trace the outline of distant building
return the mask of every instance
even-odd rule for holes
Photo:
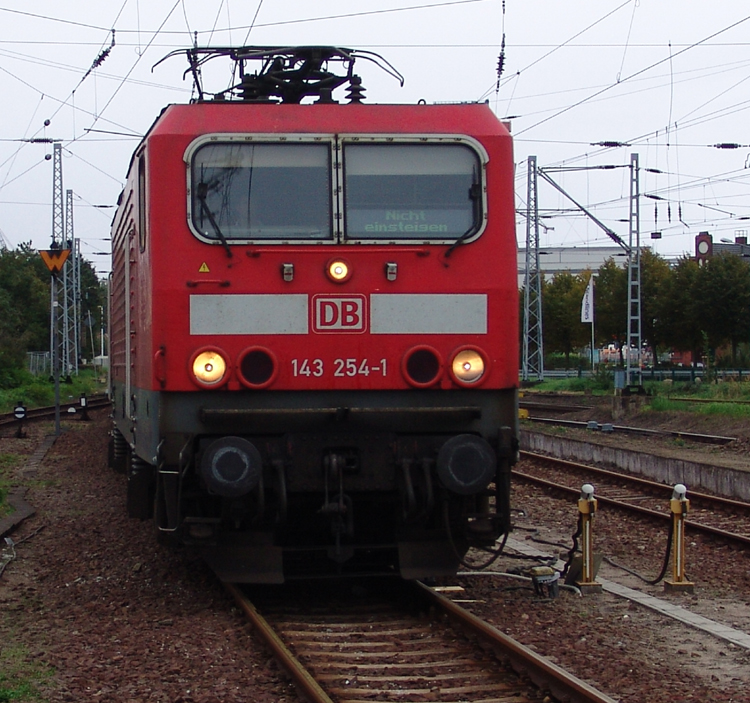
[[[542,247],[539,252],[541,270],[545,277],[551,277],[562,271],[566,271],[574,275],[580,274],[588,270],[595,271],[609,259],[613,258],[619,265],[624,265],[628,257],[621,247],[617,246],[609,247]],[[524,285],[526,260],[526,249],[521,247],[518,251],[518,274],[519,288]]]
[[[750,247],[746,231],[740,230],[735,233],[735,238],[734,242],[728,239],[722,239],[718,242],[714,241],[712,235],[707,232],[700,232],[695,238],[695,258],[699,263],[703,263],[713,255],[724,253],[750,258]]]

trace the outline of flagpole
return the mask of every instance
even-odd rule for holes
[[[595,306],[594,302],[594,276],[591,274],[582,300],[581,309],[581,322],[591,324],[591,370],[593,376],[594,368],[594,347],[595,343],[594,310]]]
[[[594,346],[595,342],[594,325],[594,308],[592,304],[592,309],[591,332],[591,365],[592,377],[594,374]]]
[[[591,300],[591,365],[592,377],[594,374],[594,356],[595,334],[595,280],[592,272],[590,279],[590,282],[592,291]]]

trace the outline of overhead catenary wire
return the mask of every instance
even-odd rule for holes
[[[726,31],[731,28],[737,26],[748,19],[747,17],[726,27],[718,32],[713,33],[710,37],[704,38],[699,42],[695,42],[689,45],[686,49],[692,48],[700,44],[705,42],[712,37],[716,36],[720,33]],[[532,127],[538,125],[542,122],[557,116],[570,109],[576,105],[581,104],[586,101],[580,101],[572,106],[569,106],[562,111],[558,110],[552,115],[539,122],[532,126]],[[744,105],[740,104],[739,106],[735,105],[730,108],[721,108],[720,112],[725,115],[737,111],[739,107],[739,109],[746,109]],[[673,91],[674,82],[673,81],[673,75],[672,60],[674,53],[670,50],[669,54],[670,68],[670,91]],[[703,107],[719,97],[720,96],[714,96],[711,100],[707,101],[702,105],[694,109],[691,114],[692,114],[701,107]],[[583,154],[578,157],[574,157],[573,160],[578,159],[585,159],[589,158],[592,154],[588,153]],[[702,116],[693,121],[696,125],[702,122],[708,117]],[[730,145],[724,146],[720,144],[715,144],[713,148],[730,148]],[[681,206],[680,202],[679,209],[680,220],[686,225],[682,217]],[[516,136],[532,128],[530,127],[525,130],[522,130],[516,134]],[[601,94],[602,91],[608,89],[606,88],[597,92],[597,94]],[[721,95],[729,91],[729,89],[726,90],[719,94]],[[629,144],[638,140],[628,140]],[[566,159],[565,163],[570,163],[571,159]],[[648,69],[642,69],[639,73],[643,73],[643,71]],[[592,96],[589,96],[588,100],[592,100]],[[736,148],[732,143],[731,148]],[[677,124],[675,123],[674,127],[677,128]],[[747,78],[743,78],[740,83]],[[671,121],[671,113],[670,115],[670,123]],[[668,140],[667,144],[671,143]],[[670,103],[670,110],[671,108],[671,101]],[[685,126],[683,122],[683,127]],[[519,176],[522,174],[518,174]],[[671,42],[670,47],[671,49]]]
[[[565,41],[555,46],[548,52],[523,68],[517,71],[515,75],[519,75],[548,58],[557,51],[568,45],[577,38],[597,25],[627,5],[631,2],[635,2],[637,0],[627,0],[623,3]],[[481,102],[492,92],[493,88],[491,88],[486,91],[478,98],[477,102]]]
[[[695,149],[702,148],[704,149],[709,148],[710,141],[707,140],[705,145],[696,144],[700,140],[695,138],[695,134],[692,135],[683,129],[683,121],[686,128],[690,126],[687,121],[678,119],[676,128],[673,120],[669,120],[672,124],[670,138],[669,142],[673,151],[671,158],[674,166],[675,151],[684,151],[689,147]],[[206,24],[202,27],[194,21],[192,10],[189,16],[190,21],[188,23],[187,13],[185,9],[187,4],[183,0],[181,10],[186,15],[185,24],[180,26],[181,32],[174,31],[175,27],[174,23],[169,27],[165,27],[158,37],[150,45],[152,49],[160,44],[160,43],[175,37],[186,36],[186,32],[189,34],[196,30],[203,33],[209,29],[210,23]],[[632,36],[625,44],[621,41],[614,44],[605,44],[611,47],[617,47],[615,54],[623,54],[626,49],[627,53],[627,65],[630,66],[634,56],[633,52],[636,47],[642,46],[646,47],[651,46],[664,46],[664,43],[660,42],[651,43],[645,42],[631,42]],[[120,26],[117,27],[117,44],[118,48],[122,47],[133,44],[132,40],[138,35],[132,33],[134,22],[130,21],[130,27]],[[101,115],[94,127],[87,131],[85,137],[81,136],[80,138],[92,139],[97,131],[105,131],[96,129],[97,127],[104,126],[104,121],[108,118],[117,117],[111,106],[107,111],[105,107],[98,111]],[[594,161],[596,153],[602,154],[605,150],[597,151],[587,148],[592,141],[602,140],[602,136],[608,141],[609,134],[595,134],[588,140],[581,140],[581,146],[584,148],[577,150],[587,154],[581,158],[588,158]],[[518,94],[521,93],[524,86],[522,81],[519,81],[517,75],[511,75],[509,76],[503,75],[503,85],[507,86],[509,94],[511,90],[516,90],[515,99],[518,100]],[[673,87],[678,84],[683,75],[688,81],[692,76],[700,77],[712,72],[712,70],[702,71],[694,73],[685,72],[684,74],[675,69],[673,77],[674,79]],[[621,29],[621,37],[624,36],[624,31],[627,26],[627,19],[633,20],[631,16],[632,5],[625,13],[621,8],[619,17],[615,16],[615,21],[619,22]],[[722,134],[717,137],[716,143],[723,139],[728,143],[735,139],[738,143],[742,141],[741,135],[727,134]],[[248,3],[247,11],[248,17],[252,17],[253,12],[257,13],[260,8],[261,3],[257,1],[254,3]],[[454,3],[429,3],[425,5],[417,5],[418,0],[412,4],[418,8],[434,7],[441,7],[447,5],[451,5]],[[722,111],[720,115],[731,114],[732,110],[738,110],[745,109],[743,105],[738,105],[737,107],[729,109],[723,106],[719,106]],[[331,13],[325,17],[321,17],[316,20],[312,18],[315,21],[329,18],[349,16],[358,16],[360,13],[346,13],[346,15],[335,15]],[[692,209],[690,205],[686,205],[686,219],[690,222],[690,217],[696,215],[696,211]],[[102,70],[104,68],[110,68],[109,64],[105,64],[104,66],[97,69],[97,82],[100,77],[104,77],[107,72]],[[665,147],[665,142],[663,132],[657,148],[662,155]],[[524,142],[527,137],[536,136],[537,132],[535,131],[521,136],[517,141],[519,144]],[[637,78],[632,80],[632,84],[649,89],[649,82],[638,83],[639,79]],[[676,52],[682,46],[688,47],[694,44],[684,43],[674,43],[673,46]],[[737,46],[742,44],[742,42],[715,42],[718,44],[729,46]],[[553,48],[559,47],[559,44],[551,43],[539,42],[537,46],[545,46]],[[708,120],[713,119],[710,117],[702,118],[698,113],[694,112],[688,119],[696,118],[696,120],[706,119]],[[696,191],[688,191],[684,194],[691,200],[697,198]],[[134,73],[124,79],[129,83],[134,83],[138,75]],[[407,48],[423,46],[419,44],[395,44],[394,42],[393,46],[403,46]],[[80,96],[76,101],[79,104],[75,106],[69,105],[70,109],[75,109],[77,114],[81,114],[78,108],[81,104]],[[615,5],[624,9],[627,8],[627,3],[612,2],[607,4]],[[611,141],[617,140],[624,143],[628,140],[618,138],[624,136],[616,133]],[[213,12],[219,4],[219,1],[211,3],[211,18],[213,18]],[[643,143],[655,144],[656,142],[652,137],[645,137]],[[249,24],[250,28],[254,27],[260,16],[258,14]],[[293,20],[301,22],[307,21],[303,18],[288,17],[284,20]],[[143,132],[143,126],[142,128],[133,131],[133,138],[138,138],[137,132]],[[601,43],[592,42],[587,42],[587,46],[602,46]],[[91,123],[85,119],[79,124],[79,128]],[[723,67],[713,68],[713,72],[722,73]],[[665,115],[660,114],[655,116],[663,123]],[[100,29],[104,33],[108,32],[107,25],[103,25]],[[678,130],[680,132],[679,145],[675,145]],[[698,172],[698,169],[692,168],[688,168],[685,170],[694,173]],[[225,31],[230,28],[220,28],[218,24],[214,27],[220,31]],[[670,173],[680,170],[679,167],[668,169]],[[456,44],[457,48],[465,48],[472,45],[462,45]],[[665,178],[657,184],[662,187],[666,184],[663,181],[668,179]],[[717,193],[720,203],[722,200],[721,193],[717,189]],[[694,109],[696,100],[693,104],[688,106],[688,109]],[[490,44],[485,46],[497,48],[497,44]],[[638,143],[634,143],[631,148],[638,149]],[[79,76],[86,70],[86,66],[80,70]],[[644,77],[644,81],[652,81],[655,79]],[[683,180],[690,181],[692,178],[683,176]],[[236,7],[233,8],[232,16],[236,15]],[[649,135],[653,135],[654,129],[649,129]],[[675,194],[674,189],[669,195],[674,198]],[[569,140],[559,140],[569,143],[576,143]],[[674,69],[679,68],[679,64],[675,62]],[[515,82],[511,85],[505,82],[511,80]],[[499,8],[499,3],[495,0],[495,7]],[[402,7],[392,11],[404,11]],[[675,104],[682,107],[679,99]],[[113,77],[112,80],[120,80],[120,77]],[[655,86],[656,91],[664,87]],[[205,33],[199,35],[204,39],[206,35]],[[86,35],[86,30],[78,33]],[[506,71],[511,67],[506,63]],[[609,96],[605,94],[604,99],[609,99]],[[142,5],[141,13],[145,7],[145,4]],[[262,19],[267,19],[264,12]],[[663,78],[655,80],[664,82]],[[509,9],[512,10],[512,4],[509,4]],[[511,43],[511,47],[519,46]],[[698,120],[695,125],[702,124]],[[718,171],[722,169],[712,169],[712,171]],[[268,3],[263,7],[268,9]],[[102,89],[100,84],[99,86],[100,94]],[[127,131],[126,129],[121,129],[123,133]],[[645,140],[651,138],[651,143]],[[616,69],[617,65],[615,64],[612,69]],[[92,58],[96,54],[92,51]],[[559,59],[559,55],[552,54]],[[732,210],[734,206],[728,208],[728,210]],[[425,43],[424,46],[433,46]],[[230,29],[236,30],[236,26]],[[511,58],[515,60],[515,54]],[[705,106],[700,110],[706,110]],[[540,137],[544,134],[540,131]],[[685,166],[687,162],[683,159]],[[320,13],[321,16],[327,13]],[[265,26],[259,23],[258,26]],[[515,136],[518,137],[517,130]],[[731,152],[727,152],[728,157]],[[593,34],[590,38],[594,39]],[[6,61],[3,65],[7,66]],[[603,28],[601,24],[598,27]],[[623,65],[618,61],[621,67]],[[577,47],[582,45],[576,44]],[[99,104],[103,105],[104,101]],[[387,9],[383,11],[391,11]],[[247,22],[245,26],[249,26]],[[436,45],[441,47],[444,45]],[[177,90],[175,87],[171,89]],[[82,152],[84,156],[86,152]],[[684,152],[684,156],[688,156]],[[92,161],[96,162],[96,158]],[[736,173],[734,177],[738,177]],[[617,56],[618,60],[621,57]],[[674,182],[674,175],[672,179]],[[680,97],[678,92],[678,98]]]
[[[521,130],[519,134],[532,130],[544,123],[582,105],[617,86],[622,82],[628,81],[651,70],[652,69],[668,61],[672,60],[673,56],[677,56],[693,49],[709,41],[713,38],[733,29],[750,20],[750,14],[742,19],[735,22],[725,27],[682,49],[673,55],[659,60],[635,72],[581,100],[563,109],[552,115]]]
[[[488,2],[493,0],[449,0],[442,2],[436,2],[424,4],[374,10],[353,12],[331,15],[283,20],[256,24],[255,27],[272,27],[312,22],[326,21],[395,13],[418,10]],[[69,20],[63,18],[0,7],[0,12],[6,12],[26,16],[37,19],[66,24],[99,31],[109,31],[108,27]],[[198,30],[200,34],[209,34],[219,32],[227,32],[244,30],[252,27],[252,25],[221,28],[214,28],[210,30]],[[119,32],[125,34],[138,34],[143,30],[138,29],[119,28]],[[160,33],[167,35],[184,35],[184,31],[166,30]]]

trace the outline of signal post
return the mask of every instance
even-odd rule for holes
[[[51,275],[51,362],[55,388],[55,436],[60,435],[60,370],[59,335],[58,324],[59,326],[58,305],[57,276],[65,264],[70,253],[70,249],[52,248],[54,249],[40,251],[41,256]]]

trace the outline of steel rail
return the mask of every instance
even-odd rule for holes
[[[586,471],[611,478],[621,479],[634,484],[657,490],[665,490],[671,492],[673,487],[670,485],[620,472],[613,471],[599,467],[536,453],[525,450],[520,450],[521,456],[532,460],[545,462],[582,471]],[[691,490],[689,494],[691,498],[720,505],[724,507],[742,509],[750,512],[750,503],[745,502],[721,496],[713,495]]]
[[[617,703],[614,699],[599,691],[500,631],[442,595],[420,582],[414,583],[421,594],[442,610],[456,623],[491,645],[509,659],[514,669],[521,675],[528,676],[540,689],[547,690],[558,699],[572,703]]]
[[[49,406],[45,407],[33,408],[27,410],[26,417],[20,420],[15,417],[13,412],[0,414],[0,426],[11,426],[23,422],[30,422],[42,420],[54,417],[55,411],[55,406]],[[85,410],[91,411],[103,408],[108,406],[112,403],[106,395],[94,396],[87,398],[88,404]],[[61,412],[67,413],[69,408],[75,408],[77,413],[84,410],[80,406],[80,401],[76,400],[68,403],[61,403],[60,408]]]
[[[469,631],[489,645],[505,659],[509,661],[516,673],[527,678],[540,690],[549,692],[558,699],[570,703],[616,703],[616,701],[513,639],[420,582],[412,582],[419,596],[447,615],[453,624]],[[304,698],[312,703],[333,703],[331,699],[307,670],[290,651],[273,628],[235,584],[225,582],[224,586],[249,620],[261,638],[294,681]]]
[[[561,404],[531,400],[519,399],[519,407],[523,409],[544,411],[572,412],[584,410],[593,410],[594,406],[590,405],[566,404]]]
[[[608,505],[628,511],[634,512],[668,522],[672,521],[672,514],[653,510],[596,494],[596,499],[600,505]],[[685,526],[696,531],[717,536],[750,546],[750,537],[702,524],[686,519]],[[519,478],[578,497],[580,496],[580,489],[567,486],[513,469],[512,476]],[[662,487],[667,487],[662,484],[656,484]],[[623,474],[614,474],[621,477]]]
[[[725,445],[735,441],[736,437],[721,436],[687,432],[676,430],[657,430],[618,425],[612,425],[612,430],[620,433],[659,437],[672,437],[706,444]],[[532,422],[573,427],[588,429],[588,422],[554,418],[534,417],[529,417],[528,420]],[[520,407],[524,407],[523,403],[518,402]],[[576,409],[587,409],[582,406]]]
[[[271,650],[279,663],[284,667],[309,703],[333,703],[332,699],[324,691],[308,671],[299,661],[286,646],[274,630],[235,584],[224,582],[224,586],[247,617],[264,642]]]

